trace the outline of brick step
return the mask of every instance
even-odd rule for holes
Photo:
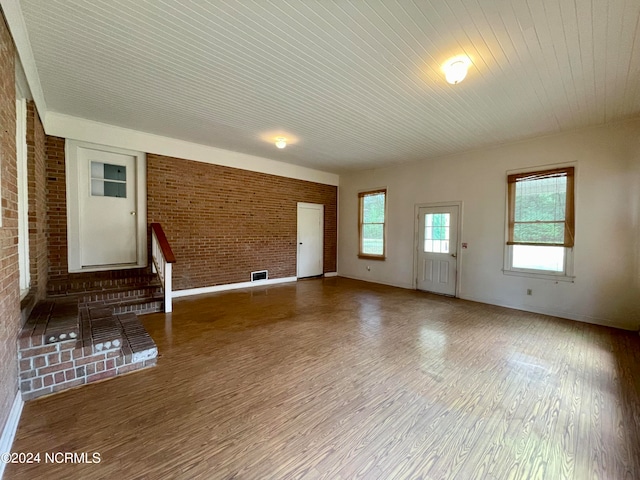
[[[69,283],[65,280],[64,285],[60,285],[60,289],[57,288],[55,279],[51,281],[52,287],[50,290],[50,296],[58,296],[57,291],[60,291],[60,296],[65,296],[71,293],[76,294],[90,293],[95,291],[99,291],[115,289],[125,289],[138,286],[155,285],[159,283],[156,274],[146,273],[139,273],[132,276],[132,274],[106,278],[102,279],[98,278],[90,280],[73,282]],[[64,286],[64,291],[59,290]]]
[[[164,297],[162,293],[155,295],[153,297],[143,298],[135,300],[123,301],[112,305],[114,314],[133,313],[140,315],[152,313],[163,312],[164,310]]]
[[[113,314],[111,305],[79,306],[76,296],[49,300],[37,305],[21,331],[18,344],[20,387],[23,399],[27,400],[155,365],[157,356],[157,347],[134,313]],[[47,344],[48,338],[59,332],[66,335],[60,338]],[[70,338],[69,334],[79,332],[76,338]],[[75,330],[68,330],[75,325]]]
[[[79,305],[85,304],[89,305],[97,303],[107,303],[112,304],[125,301],[155,297],[157,295],[162,295],[162,289],[160,284],[153,284],[149,285],[139,285],[128,288],[119,288],[107,289],[83,294],[79,296]]]

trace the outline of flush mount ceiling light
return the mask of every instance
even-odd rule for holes
[[[277,137],[275,142],[275,146],[280,149],[282,149],[286,147],[287,143],[286,138],[284,137]]]
[[[460,55],[450,59],[442,66],[447,82],[454,85],[459,83],[466,77],[468,69],[471,64],[471,60],[465,55]]]

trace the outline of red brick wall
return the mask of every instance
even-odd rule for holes
[[[48,249],[49,283],[55,285],[67,282],[69,275],[67,271],[67,238],[66,205],[65,156],[65,139],[57,137],[46,136],[46,151],[47,161],[46,168],[47,190],[47,200],[46,204],[48,223]],[[50,293],[56,293],[50,284],[48,288]]]
[[[17,171],[15,137],[16,133],[15,86],[15,49],[4,19],[0,14],[0,183],[2,225],[0,229],[0,432],[2,432],[17,390],[17,339],[20,323],[19,274],[18,270]]]
[[[29,250],[31,282],[31,288],[34,292],[37,300],[42,300],[46,296],[48,263],[47,254],[47,246],[46,167],[45,135],[43,126],[33,101],[27,103],[27,141],[28,157],[29,237]]]
[[[251,271],[268,269],[270,278],[296,276],[296,256],[297,202],[321,203],[325,208],[324,272],[336,272],[337,214],[337,187],[180,159],[148,154],[147,159],[148,221],[161,223],[178,259],[174,267],[174,290],[248,281]],[[54,294],[98,290],[125,276],[141,274],[143,270],[68,274],[64,138],[48,136],[46,144],[47,158],[47,206],[49,242],[48,256],[49,268],[48,294]]]
[[[324,224],[324,272],[336,272],[337,206],[337,187],[198,162],[149,154],[147,158],[148,221],[161,223],[178,261],[174,266],[174,289],[183,289],[250,281],[250,271],[268,269],[270,278],[296,277],[296,258],[297,202],[325,204]]]

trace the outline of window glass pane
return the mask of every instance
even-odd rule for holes
[[[450,218],[450,213],[442,213],[438,214],[425,214],[425,241],[424,252],[443,253],[449,253]]]
[[[113,180],[126,181],[126,166],[106,164],[104,164],[104,178],[107,179]]]
[[[126,183],[120,183],[112,182],[104,181],[104,196],[114,197],[121,198],[126,198]]]
[[[363,198],[363,223],[384,223],[385,219],[385,193],[378,193],[380,194],[365,195]]]
[[[362,253],[366,254],[381,255],[384,253],[383,242],[384,229],[382,224],[363,224],[362,229]]]
[[[535,246],[513,245],[512,260],[513,268],[544,270],[556,272],[564,272],[564,260],[565,248],[557,246]]]
[[[516,196],[515,222],[543,221],[561,221],[565,220],[567,176],[558,176],[556,177],[520,181],[516,183],[515,198]]]
[[[91,196],[104,196],[122,198],[126,198],[126,166],[107,164],[100,162],[91,162]]]
[[[564,230],[565,226],[564,222],[559,222],[557,223],[516,223],[514,226],[514,241],[519,242],[523,242],[560,244],[564,244]]]

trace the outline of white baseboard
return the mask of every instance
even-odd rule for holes
[[[325,274],[324,272],[324,277],[337,277],[338,275],[338,273],[336,272],[326,272]]]
[[[635,330],[631,326],[613,322],[605,318],[572,313],[565,311],[557,310],[550,308],[542,308],[526,305],[515,305],[496,299],[476,297],[464,295],[460,295],[459,298],[465,300],[508,308],[523,311],[551,316],[592,324],[626,330]]]
[[[577,314],[565,311],[546,308],[540,308],[527,305],[516,305],[510,304],[499,299],[475,297],[467,295],[460,295],[456,298],[492,305],[523,311],[551,316],[598,325],[633,331],[637,327],[613,322],[606,318]],[[375,281],[371,279],[356,276],[340,274],[341,277],[386,285],[408,289],[415,290],[414,285],[392,283]]]
[[[256,287],[283,283],[296,282],[298,277],[286,277],[284,278],[272,279],[253,281],[255,282],[243,282],[205,287],[191,289],[179,290],[172,292],[172,298],[177,298],[187,296],[197,295],[225,291],[239,289]]]
[[[19,422],[24,403],[22,399],[21,392],[17,391],[13,404],[0,438],[0,454],[11,452],[11,450]],[[0,462],[0,480],[2,479],[6,463],[1,461]]]
[[[369,278],[361,277],[353,275],[348,275],[340,274],[341,277],[372,283],[384,285],[401,288],[408,289],[414,289],[413,285],[409,284],[404,284],[388,282],[384,282],[375,280]]]

